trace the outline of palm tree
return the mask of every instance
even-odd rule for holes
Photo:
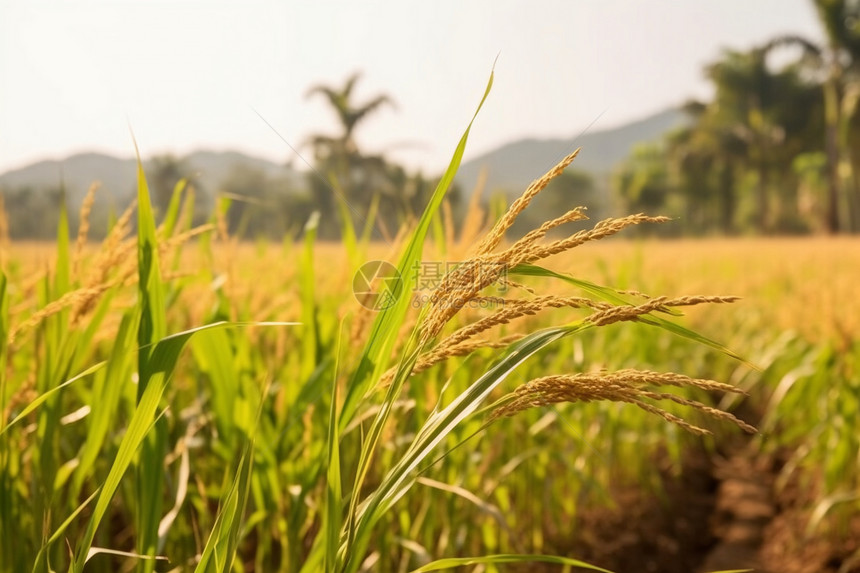
[[[307,97],[323,96],[337,116],[341,131],[338,135],[318,134],[311,136],[308,142],[313,148],[318,171],[326,180],[321,180],[315,173],[311,180],[311,187],[319,207],[324,212],[333,212],[336,208],[334,193],[336,188],[355,216],[364,217],[371,202],[373,194],[381,192],[387,187],[388,175],[387,163],[381,155],[367,155],[361,152],[355,140],[356,129],[370,116],[386,105],[395,106],[389,95],[381,94],[361,103],[354,102],[354,89],[362,74],[354,73],[338,88],[322,84],[313,86],[307,91]]]
[[[354,139],[354,134],[357,126],[370,115],[376,112],[385,105],[395,105],[392,99],[386,94],[380,94],[359,105],[353,101],[353,92],[356,84],[362,75],[359,71],[349,76],[342,87],[336,88],[326,85],[320,84],[312,86],[307,92],[306,97],[318,95],[325,97],[338,119],[342,131],[338,136],[316,135],[310,139],[316,150],[322,148],[331,153],[340,153],[352,155],[358,155],[359,151]]]
[[[857,173],[850,156],[850,131],[855,118],[860,87],[860,3],[855,0],[812,0],[826,37],[826,43],[822,45],[797,35],[788,35],[776,38],[764,47],[763,56],[780,47],[793,45],[799,46],[816,67],[824,71],[822,86],[824,98],[825,150],[827,161],[827,204],[825,212],[825,227],[831,233],[838,233],[843,227],[856,231],[860,230],[860,187],[854,181]],[[840,215],[840,210],[844,210],[846,221]]]
[[[723,168],[751,170],[755,175],[756,188],[755,203],[758,227],[764,231],[773,230],[787,219],[793,219],[796,204],[795,187],[791,170],[783,169],[800,153],[817,149],[812,142],[821,128],[815,112],[821,107],[820,87],[803,74],[799,64],[790,65],[778,71],[771,71],[767,64],[767,56],[775,47],[774,42],[745,52],[726,50],[722,59],[706,68],[706,74],[716,88],[715,100],[700,111],[694,128],[704,133],[697,143],[698,151],[715,153],[723,159]],[[778,192],[777,202],[772,197]]]
[[[814,0],[817,13],[826,35],[828,70],[828,88],[832,93],[829,104],[832,127],[827,130],[835,132],[827,137],[833,141],[829,146],[836,162],[835,179],[840,183],[848,213],[848,225],[851,231],[860,231],[860,188],[854,184],[855,169],[851,162],[849,152],[849,132],[857,110],[858,92],[860,85],[860,5],[856,0]],[[829,214],[832,223],[839,224],[838,195],[832,210],[837,212]],[[843,179],[839,177],[843,173],[848,176]]]
[[[696,101],[690,101],[682,107],[692,121],[691,125],[680,128],[667,136],[667,158],[673,180],[683,195],[685,203],[685,223],[689,231],[700,232],[717,225],[724,234],[734,234],[737,205],[737,194],[736,175],[744,168],[747,157],[747,145],[730,126],[723,125],[715,121],[715,107]],[[712,221],[715,213],[718,221]]]

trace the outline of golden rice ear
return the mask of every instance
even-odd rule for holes
[[[430,363],[423,370],[452,356],[462,356],[477,348],[494,347],[482,340],[475,341],[475,337],[495,327],[507,324],[521,317],[532,316],[547,308],[587,308],[595,310],[608,310],[614,307],[610,304],[579,297],[561,297],[549,295],[536,297],[532,299],[506,299],[498,297],[474,297],[471,301],[485,302],[498,309],[488,315],[453,332],[436,345],[432,350],[421,355],[417,364]],[[424,322],[422,336],[427,340],[433,323]],[[502,346],[519,339],[522,335],[516,335]]]
[[[515,333],[495,340],[479,339],[470,339],[460,343],[436,348],[421,355],[412,370],[413,375],[423,372],[450,358],[466,356],[480,349],[502,349],[526,336],[522,333]],[[396,368],[390,368],[380,379],[380,387],[387,386],[393,378]]]
[[[561,297],[549,295],[526,300],[508,299],[500,299],[499,310],[473,323],[459,329],[440,342],[436,348],[443,348],[447,346],[454,346],[491,328],[508,323],[520,317],[534,315],[547,308],[588,308],[602,310],[611,309],[612,305],[578,297]]]
[[[616,322],[637,320],[639,316],[671,307],[688,306],[703,304],[712,304],[731,303],[737,301],[740,297],[730,296],[700,296],[687,296],[674,298],[658,297],[649,299],[641,305],[635,306],[626,305],[614,306],[605,310],[601,310],[589,316],[586,320],[597,326],[605,326]]]
[[[574,234],[565,239],[558,240],[544,246],[535,242],[528,244],[521,242],[511,247],[505,254],[512,266],[523,263],[534,262],[575,248],[587,242],[599,240],[613,235],[630,226],[646,223],[661,223],[669,221],[669,218],[660,216],[654,217],[640,214],[617,218],[610,218],[600,221],[591,229],[581,231]]]
[[[538,378],[520,386],[501,400],[501,405],[490,414],[490,422],[502,417],[509,417],[532,408],[564,403],[600,401],[631,403],[647,412],[658,416],[692,433],[699,435],[711,434],[709,430],[697,426],[646,401],[669,401],[695,409],[715,419],[732,422],[746,432],[755,433],[756,429],[731,414],[673,394],[649,391],[642,386],[662,386],[666,385],[738,393],[743,393],[735,387],[708,380],[695,379],[673,373],[660,373],[628,369],[615,372],[584,373],[569,375],[552,375]]]
[[[26,320],[11,329],[9,335],[10,343],[14,343],[18,335],[37,326],[47,318],[58,313],[67,308],[85,305],[90,301],[96,299],[108,289],[116,285],[109,283],[92,287],[87,287],[67,292],[59,298],[49,303],[32,315]]]
[[[420,347],[425,348],[460,311],[472,302],[487,299],[480,293],[496,280],[512,286],[522,286],[507,280],[506,271],[518,265],[531,263],[572,249],[584,243],[611,236],[630,226],[645,223],[662,223],[670,219],[639,214],[600,221],[592,228],[546,244],[540,242],[550,230],[569,222],[586,219],[583,208],[576,208],[531,230],[505,250],[493,253],[520,212],[525,209],[535,196],[577,156],[578,150],[563,160],[539,180],[533,182],[480,243],[474,256],[444,276],[431,301],[431,307],[420,326]],[[729,420],[748,432],[755,429],[730,415],[697,402],[665,393],[652,392],[642,386],[655,385],[688,386],[706,390],[737,392],[734,387],[716,382],[697,380],[679,375],[626,370],[612,374],[582,374],[544,377],[523,386],[501,401],[503,405],[493,412],[491,419],[511,415],[528,408],[562,402],[602,400],[630,403],[696,434],[711,433],[643,400],[667,400],[696,409],[715,418]],[[641,304],[599,302],[584,298],[549,296],[536,296],[533,290],[525,288],[533,299],[501,299],[501,305],[489,315],[459,328],[418,357],[412,373],[420,372],[453,356],[462,356],[479,348],[501,346],[506,344],[493,344],[477,337],[493,328],[549,308],[587,308],[593,312],[582,320],[594,326],[603,326],[622,321],[635,321],[650,313],[665,311],[672,307],[734,302],[738,297],[722,296],[650,297],[635,290],[626,294],[642,299]],[[384,375],[383,384],[391,378]]]
[[[131,230],[130,222],[136,205],[136,199],[126,209],[117,220],[104,240],[89,272],[86,284],[91,285],[103,283],[118,263],[133,258],[131,254],[136,247],[135,240],[124,240]]]
[[[484,225],[486,213],[481,206],[481,200],[488,176],[488,169],[485,165],[479,172],[477,181],[472,193],[461,229],[460,236],[458,243],[458,252],[465,253],[476,242]]]
[[[540,178],[531,183],[524,193],[516,200],[479,245],[476,251],[477,256],[488,254],[495,249],[502,240],[507,230],[511,227],[518,216],[549,183],[554,178],[563,172],[566,167],[570,165],[582,148],[578,148],[567,156]]]
[[[78,276],[80,263],[87,240],[90,224],[89,219],[95,199],[96,191],[100,188],[101,183],[97,181],[91,184],[84,198],[79,214],[79,225],[76,243],[72,261],[72,274],[77,280],[81,278]]]
[[[645,222],[661,222],[669,219],[639,215],[617,219],[608,219],[599,223],[591,230],[579,232],[565,239],[543,245],[537,244],[550,230],[569,222],[586,219],[583,206],[573,209],[561,216],[546,222],[531,231],[502,253],[492,252],[503,239],[505,234],[519,215],[541,191],[573,161],[580,151],[578,148],[528,187],[478,245],[475,255],[444,277],[434,295],[431,309],[422,323],[421,344],[425,344],[437,336],[448,322],[486,287],[500,280],[505,281],[506,270],[523,263],[530,263],[575,247],[587,241],[597,240],[616,233],[628,226]],[[477,192],[473,197],[473,205],[476,200]]]
[[[574,209],[564,216],[546,223],[504,251],[497,253],[478,255],[468,260],[445,276],[434,294],[433,305],[422,325],[421,339],[423,344],[437,336],[444,326],[484,289],[500,280],[505,280],[507,270],[521,264],[533,262],[569,250],[586,242],[601,239],[615,234],[629,226],[647,222],[665,222],[668,218],[639,215],[601,221],[594,228],[576,233],[568,238],[543,245],[536,243],[548,230],[560,223],[583,218],[581,211]]]
[[[543,223],[540,227],[529,232],[516,242],[511,248],[512,252],[523,249],[528,245],[534,244],[541,239],[551,230],[566,223],[583,220],[589,220],[585,213],[586,207],[580,206],[567,212],[562,216]]]

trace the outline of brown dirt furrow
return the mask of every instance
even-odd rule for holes
[[[712,532],[718,541],[705,558],[698,571],[704,572],[743,568],[761,571],[764,565],[760,562],[759,555],[765,536],[765,531],[776,512],[772,494],[773,475],[762,464],[749,447],[742,447],[731,454],[729,458],[714,460],[714,474],[719,483],[716,496],[715,511],[711,519]]]

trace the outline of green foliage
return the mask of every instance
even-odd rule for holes
[[[713,101],[687,104],[691,124],[667,136],[659,147],[637,148],[616,175],[614,188],[625,210],[652,209],[680,218],[682,228],[687,234],[755,232],[761,233],[848,232],[860,231],[860,192],[854,174],[860,164],[860,156],[852,150],[860,135],[857,107],[857,69],[860,58],[858,35],[852,24],[860,14],[856,5],[846,0],[823,0],[814,2],[829,43],[824,46],[798,36],[781,36],[746,51],[726,49],[718,60],[705,67],[705,74],[715,90]],[[821,177],[800,176],[792,167],[797,160],[819,153],[825,160]],[[773,69],[774,52],[786,52],[797,57],[778,69]]]
[[[242,569],[350,573],[366,568],[382,571],[429,571],[474,565],[492,568],[531,561],[605,571],[562,554],[566,549],[541,538],[544,525],[574,534],[578,508],[608,498],[608,484],[617,479],[653,483],[656,452],[669,451],[675,464],[689,439],[655,417],[613,404],[579,403],[532,409],[508,420],[487,418],[500,393],[549,372],[586,372],[610,366],[658,365],[662,368],[735,377],[753,390],[757,381],[727,348],[679,324],[679,312],[667,307],[636,317],[637,324],[600,327],[569,308],[527,324],[527,336],[491,351],[479,350],[419,374],[412,369],[430,341],[419,336],[405,280],[393,290],[395,304],[370,318],[357,307],[327,246],[316,243],[319,222],[333,218],[333,211],[308,217],[301,245],[286,241],[276,264],[257,266],[245,292],[225,267],[250,262],[205,233],[199,244],[204,270],[196,273],[170,245],[191,229],[194,206],[183,183],[175,184],[158,228],[143,170],[139,165],[136,244],[125,253],[136,271],[123,276],[123,256],[93,270],[107,273],[87,311],[56,302],[92,296],[88,273],[75,273],[67,219],[60,217],[55,266],[37,285],[36,313],[57,305],[10,343],[10,308],[23,307],[26,294],[21,277],[0,276],[0,373],[0,516],[3,532],[15,527],[20,536],[1,540],[0,571],[115,571],[134,565],[141,571],[161,570],[165,558],[172,569],[227,572]],[[853,393],[851,364],[834,352],[815,349],[799,364],[766,365],[765,377],[790,369],[766,419],[768,430],[787,420],[821,440],[805,464],[823,463],[829,494],[821,521],[853,503],[839,488],[855,486],[857,439],[848,437],[858,404],[819,389],[835,380]],[[465,150],[471,121],[413,232],[405,240],[397,263],[400,274],[408,277],[423,252]],[[640,296],[529,264],[510,269],[511,278],[584,294],[615,307],[631,307]],[[347,267],[360,263],[368,250],[368,232],[359,232],[343,219]],[[589,192],[586,180],[573,174],[545,209],[579,204],[565,195]],[[826,420],[841,420],[833,429],[797,417],[812,400]],[[229,220],[226,197],[212,218],[217,223]],[[285,315],[303,323],[280,329]],[[824,461],[825,446],[836,452],[834,460]],[[362,318],[373,322],[366,331],[356,328]],[[478,110],[492,87],[492,75]]]
[[[634,149],[631,159],[617,172],[615,186],[628,210],[634,212],[655,212],[665,207],[669,191],[668,175],[665,163],[664,151],[661,146],[652,144],[641,144]]]

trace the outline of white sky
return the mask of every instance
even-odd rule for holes
[[[253,110],[257,111],[297,148],[311,132],[334,131],[336,124],[322,99],[305,99],[308,86],[321,82],[338,85],[354,70],[365,71],[357,90],[362,99],[384,91],[396,99],[398,109],[384,109],[359,130],[359,141],[372,151],[411,144],[389,155],[410,165],[436,171],[445,166],[481,95],[494,60],[499,53],[494,89],[473,130],[466,158],[520,137],[571,137],[600,116],[592,131],[611,127],[709,92],[702,74],[703,65],[717,58],[722,47],[747,48],[787,31],[821,38],[811,0],[709,0],[401,1],[136,1],[0,0],[0,172],[39,159],[90,150],[133,156],[129,122],[144,156],[169,151],[182,154],[198,147],[239,150],[304,167]]]

